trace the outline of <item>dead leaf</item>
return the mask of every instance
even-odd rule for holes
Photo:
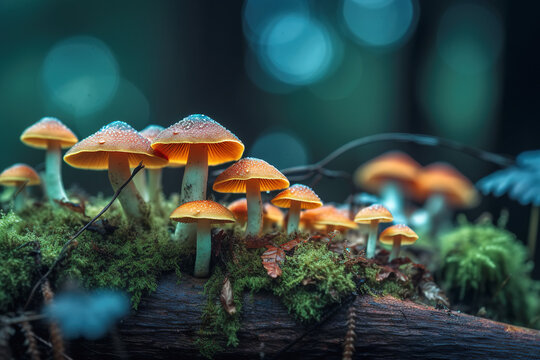
[[[285,254],[283,249],[273,246],[267,246],[268,249],[261,255],[262,263],[263,267],[267,270],[268,275],[273,278],[276,278],[282,274],[282,271],[279,265],[282,263],[285,258]]]
[[[376,276],[376,281],[382,281],[389,277],[389,276],[393,274],[398,280],[404,282],[408,281],[408,277],[400,271],[390,266],[382,266],[379,272]]]
[[[302,240],[302,239],[298,237],[288,242],[281,245],[280,247],[285,251],[289,251],[291,250],[299,244]]]
[[[220,301],[226,312],[230,315],[234,315],[236,312],[236,307],[234,303],[234,298],[232,288],[230,281],[228,277],[226,277],[223,284],[220,296]]]
[[[79,204],[71,202],[54,199],[55,202],[61,206],[66,208],[74,212],[80,213],[85,216],[86,216],[85,211],[85,202],[83,201],[82,200]]]
[[[432,281],[423,281],[419,283],[419,287],[423,295],[429,300],[439,302],[447,307],[451,307],[449,301],[445,294],[437,285],[437,284]]]

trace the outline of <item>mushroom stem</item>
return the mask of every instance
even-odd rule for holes
[[[133,179],[132,181],[134,182],[136,188],[139,192],[144,200],[144,201],[148,201],[148,190],[146,178],[146,169],[142,169]]]
[[[394,182],[390,181],[390,182],[385,183],[381,191],[381,201],[384,206],[393,214],[394,219],[398,222],[402,222],[405,220],[404,213],[404,203],[403,194],[398,184]]]
[[[251,179],[246,182],[246,192],[247,206],[248,214],[247,219],[246,236],[257,236],[261,233],[263,216],[262,209],[262,202],[260,192],[259,179]]]
[[[161,191],[162,193],[162,169],[148,169],[148,188],[149,201],[157,206],[159,206]]]
[[[539,219],[540,215],[540,207],[537,205],[532,205],[530,217],[529,229],[528,240],[528,247],[530,255],[534,260],[535,257],[535,251],[537,236]]]
[[[46,170],[45,181],[45,186],[48,199],[53,204],[55,204],[54,200],[67,201],[68,199],[64,189],[61,173],[61,146],[59,141],[49,141],[47,149],[45,163]]]
[[[209,273],[210,260],[211,254],[211,230],[210,221],[206,220],[199,220],[197,226],[197,244],[195,266],[194,272],[194,276],[199,278],[203,277],[207,277]]]
[[[148,214],[148,210],[146,204],[135,186],[134,182],[129,182],[124,188],[118,197],[124,212],[129,219],[142,219]],[[120,186],[126,182],[131,175],[128,160],[125,153],[109,153],[109,169],[108,173],[110,182],[113,190],[117,191]]]
[[[184,172],[180,197],[180,205],[187,202],[206,199],[206,190],[208,178],[208,152],[206,144],[192,144],[189,148],[189,152],[187,161]],[[182,242],[190,240],[192,242],[195,240],[196,230],[195,224],[183,223],[178,223],[174,235],[174,239]]]
[[[21,190],[13,200],[13,210],[16,212],[20,212],[25,208],[26,202],[26,189]],[[19,187],[15,188],[17,190],[18,188]]]
[[[369,234],[366,246],[366,256],[369,260],[370,259],[374,258],[375,254],[377,238],[377,234],[378,226],[379,222],[375,220],[376,221],[371,221]]]
[[[292,200],[290,208],[289,208],[287,228],[287,234],[289,235],[297,231],[299,223],[301,206],[301,202]]]
[[[396,236],[394,239],[390,256],[389,258],[389,262],[399,257],[401,242],[402,242],[401,237],[402,236]]]

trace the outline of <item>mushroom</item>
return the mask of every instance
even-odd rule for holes
[[[152,144],[152,148],[166,157],[171,164],[186,165],[184,172],[180,197],[180,204],[196,200],[205,200],[209,165],[217,165],[240,159],[244,150],[244,145],[235,135],[209,117],[201,114],[193,114],[167,128],[157,135]],[[178,223],[174,236],[176,240],[182,240],[193,239],[195,234],[195,227],[190,224]]]
[[[274,205],[284,208],[289,208],[287,227],[287,234],[289,235],[296,232],[298,229],[301,209],[312,209],[322,207],[322,202],[315,192],[310,187],[299,184],[295,184],[275,196],[271,201]]]
[[[399,254],[401,245],[409,245],[414,243],[418,239],[418,235],[410,228],[403,224],[397,224],[399,225],[394,225],[387,228],[380,234],[380,239],[381,243],[386,244],[391,244],[392,246],[391,255],[390,253],[389,262],[390,262],[394,259],[399,257]]]
[[[272,229],[273,225],[282,226],[284,218],[284,214],[279,208],[268,203],[263,203],[263,229],[268,230]]]
[[[63,186],[61,171],[61,149],[70,147],[75,144],[78,140],[74,133],[59,120],[52,117],[44,117],[33,125],[25,129],[20,138],[23,143],[34,148],[46,149],[45,170],[45,176],[44,180],[46,193],[50,202],[54,204],[54,200],[63,201],[69,200]]]
[[[213,190],[218,192],[227,193],[246,193],[248,211],[248,215],[246,233],[247,236],[258,236],[262,229],[262,204],[260,192],[284,189],[289,186],[289,182],[286,177],[273,166],[262,160],[248,157],[240,160],[223,171],[216,179],[213,185]]]
[[[379,223],[387,223],[393,221],[393,217],[389,210],[383,206],[379,204],[375,204],[368,207],[361,209],[356,215],[354,219],[355,223],[365,224],[369,224],[370,228],[369,235],[366,247],[366,257],[369,259],[374,258],[375,254],[378,226]]]
[[[97,170],[108,170],[109,178],[112,187],[115,191],[130,178],[130,167],[134,167],[142,161],[145,166],[160,166],[167,163],[166,159],[154,153],[150,145],[150,141],[141,135],[127,123],[120,121],[116,121],[102,127],[99,131],[75,144],[64,156],[64,161],[75,168]],[[148,208],[134,184],[130,182],[119,195],[119,199],[125,214],[130,219],[143,219],[147,217]]]
[[[228,210],[230,210],[234,215],[236,219],[236,221],[240,226],[244,226],[247,221],[247,199],[245,198],[241,198],[234,201],[227,206]]]
[[[160,206],[160,199],[162,191],[162,168],[168,164],[165,165],[153,167],[151,166],[147,166],[146,172],[148,176],[148,180],[146,188],[147,198],[148,201],[158,207]],[[145,137],[152,143],[156,137],[160,132],[164,130],[164,127],[157,125],[149,125],[144,129],[140,131],[140,134]],[[141,179],[145,179],[147,178],[141,175]]]
[[[470,208],[476,206],[479,200],[479,194],[474,186],[468,179],[452,166],[446,163],[434,163],[427,166],[421,171],[416,180],[416,190],[418,197],[425,200],[425,204],[424,209],[427,213],[427,218],[431,221],[428,224],[428,230],[434,235],[434,230],[440,230],[440,228],[450,221],[450,209],[454,208]],[[418,212],[412,215],[417,215]]]
[[[346,211],[340,210],[333,206],[326,206],[320,208],[325,210],[323,210],[318,213],[314,221],[314,226],[321,225],[326,226],[326,232],[329,233],[335,230],[339,231],[343,233],[350,229],[355,229],[358,227],[356,223],[349,219]]]
[[[319,230],[323,230],[327,227],[324,225],[316,225],[316,221],[319,217],[319,215],[329,210],[327,209],[334,206],[331,205],[325,205],[318,208],[313,209],[309,209],[301,212],[300,217],[299,224],[299,228],[312,232]]]
[[[207,200],[200,200],[185,203],[181,205],[172,212],[169,219],[184,223],[197,223],[197,245],[195,266],[194,273],[194,277],[206,277],[209,273],[209,269],[211,253],[211,224],[230,223],[235,222],[235,218],[232,212],[225,207],[213,201]]]
[[[379,194],[383,205],[390,210],[396,220],[405,222],[406,220],[404,213],[404,193],[414,194],[414,183],[419,173],[421,166],[409,156],[402,152],[395,151],[386,153],[371,160],[357,169],[354,177],[357,184],[369,191]]]
[[[31,167],[25,164],[17,163],[5,169],[0,175],[0,184],[9,187],[13,187],[15,191],[22,186],[32,186],[41,184],[40,178],[36,171]],[[24,207],[25,201],[25,188],[16,197],[14,200],[14,210],[17,212],[21,211]]]

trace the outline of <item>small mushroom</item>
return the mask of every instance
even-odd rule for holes
[[[323,206],[322,202],[315,192],[310,187],[299,184],[295,184],[275,196],[271,201],[274,205],[284,208],[289,208],[287,227],[287,234],[289,235],[297,231],[299,223],[301,209],[314,209]]]
[[[330,205],[319,208],[324,210],[319,211],[314,221],[314,225],[324,225],[326,228],[326,232],[329,233],[335,230],[339,231],[343,233],[347,231],[352,229],[356,229],[358,226],[354,221],[350,220],[347,214],[347,211],[340,210],[335,207]]]
[[[275,224],[280,228],[283,224],[284,218],[284,214],[279,208],[268,203],[263,203],[263,230],[271,230]]]
[[[41,184],[40,178],[36,171],[28,165],[19,163],[7,168],[0,174],[0,185],[9,187],[13,187],[15,191],[22,186],[32,186]],[[14,210],[17,212],[21,211],[24,207],[25,203],[25,189],[22,190],[14,200]]]
[[[215,202],[208,200],[200,200],[186,203],[181,205],[172,212],[169,219],[184,223],[197,223],[197,245],[195,266],[194,273],[194,277],[207,277],[209,272],[211,253],[211,224],[235,223],[235,218],[233,213],[223,206]]]
[[[262,160],[254,158],[244,158],[232,165],[221,173],[216,179],[213,185],[213,190],[218,192],[227,193],[246,193],[248,211],[248,215],[246,233],[247,236],[258,236],[262,229],[262,204],[260,192],[265,191],[279,190],[289,186],[289,182],[286,177],[273,166]]]
[[[399,254],[401,245],[409,245],[414,243],[418,239],[418,235],[410,228],[403,224],[397,224],[399,225],[394,225],[387,228],[380,234],[380,239],[381,243],[386,244],[391,244],[392,248],[389,260],[390,262],[394,259],[399,257]]]
[[[383,206],[379,204],[375,204],[368,207],[361,209],[356,215],[354,221],[357,223],[370,225],[369,235],[366,247],[366,257],[369,259],[374,258],[375,254],[378,227],[379,223],[387,223],[393,221],[393,217],[389,210]]]
[[[34,148],[46,149],[45,170],[45,188],[48,198],[51,203],[55,204],[54,200],[63,201],[67,201],[68,199],[63,186],[61,171],[61,149],[70,147],[75,144],[78,140],[74,133],[59,120],[52,117],[44,117],[33,125],[24,130],[20,138],[23,143]]]
[[[144,166],[159,166],[167,163],[166,159],[154,153],[150,145],[150,141],[141,135],[127,123],[120,121],[116,121],[102,127],[99,131],[75,144],[64,156],[64,161],[75,168],[95,170],[108,170],[109,178],[112,187],[115,191],[131,177],[130,167],[135,167],[142,161]],[[147,206],[134,184],[130,182],[118,196],[123,209],[128,218],[133,220],[146,219],[148,212]]]
[[[209,117],[201,114],[195,114],[189,116],[165,129],[157,135],[152,144],[152,148],[157,152],[162,154],[169,160],[170,164],[186,165],[184,172],[180,197],[181,204],[191,201],[206,199],[206,193],[208,173],[208,166],[213,166],[240,159],[244,150],[244,145],[234,134]],[[195,237],[195,227],[190,224],[178,223],[174,236],[176,240],[184,241]]]
[[[247,213],[248,215],[247,206],[247,199],[245,198],[241,198],[234,201],[227,206],[228,210],[230,210],[234,215],[236,219],[236,221],[240,226],[244,226],[247,221]]]

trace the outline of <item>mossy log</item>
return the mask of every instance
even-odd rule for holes
[[[486,359],[540,359],[540,332],[459,313],[441,310],[407,301],[401,301],[391,297],[376,298],[369,296],[360,296],[354,301],[357,310],[356,327],[355,358],[384,359],[452,359],[463,358]],[[142,359],[189,359],[201,356],[194,342],[200,325],[201,313],[205,300],[203,292],[204,280],[183,276],[179,284],[174,274],[163,277],[157,290],[143,299],[138,310],[119,324],[117,333],[122,345],[110,338],[94,342],[78,340],[70,343],[67,353],[75,359],[112,359],[119,358]],[[293,319],[277,298],[269,294],[245,295],[242,317],[242,327],[238,334],[240,345],[236,348],[228,347],[216,355],[216,359],[244,359],[271,358],[292,341],[304,333],[306,327]],[[318,328],[279,356],[279,359],[295,358],[308,359],[341,359],[343,342],[347,328],[347,307],[343,307]]]

